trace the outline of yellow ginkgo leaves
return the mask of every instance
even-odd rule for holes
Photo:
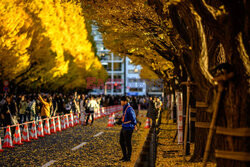
[[[42,85],[49,85],[50,89],[65,88],[69,89],[82,88],[86,85],[86,78],[93,75],[102,77],[103,80],[106,76],[106,73],[99,61],[92,50],[92,45],[88,40],[88,32],[85,25],[86,21],[83,16],[81,5],[70,1],[39,0],[27,1],[14,0],[12,1],[6,0],[2,0],[0,4],[0,63],[1,69],[0,74],[0,78],[9,80],[19,85],[31,85],[32,88],[40,87]]]

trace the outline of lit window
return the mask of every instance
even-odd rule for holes
[[[122,71],[122,63],[113,63],[114,69],[114,71]]]

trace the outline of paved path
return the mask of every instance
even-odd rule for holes
[[[121,127],[117,126],[111,128],[107,128],[108,119],[107,117],[95,121],[93,126],[83,126],[79,125],[68,129],[64,131],[60,132],[40,138],[29,143],[24,143],[24,145],[19,146],[15,146],[15,148],[9,149],[5,149],[4,152],[0,153],[0,166],[69,166],[99,166],[97,167],[106,166],[130,166],[123,163],[119,162],[119,160],[122,156],[119,144],[119,134]],[[143,137],[141,134],[145,132],[144,127],[138,132],[134,133],[133,138],[133,142],[134,152],[140,152],[137,147]],[[135,159],[136,157],[131,158]]]

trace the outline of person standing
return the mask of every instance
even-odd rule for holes
[[[139,122],[139,126],[138,129],[141,125],[141,123],[138,118],[139,112],[138,108],[138,104],[137,100],[135,96],[132,97],[131,105],[133,109],[134,110],[136,115],[136,120],[138,124]]]
[[[86,124],[87,126],[88,122],[90,116],[90,114],[92,119],[91,122],[91,126],[93,124],[94,120],[94,112],[96,108],[97,110],[98,106],[98,105],[96,101],[93,96],[92,96],[88,104],[89,114],[87,115]]]
[[[69,114],[70,113],[72,112],[72,103],[69,97],[68,97],[66,101],[65,102],[65,113]]]
[[[156,124],[156,118],[157,114],[156,113],[155,104],[151,96],[149,99],[147,113],[146,117],[153,119],[152,120],[152,126],[155,126]]]
[[[35,101],[33,96],[30,96],[29,99],[28,107],[26,107],[30,109],[28,109],[29,115],[29,121],[37,121],[36,112],[36,101]]]
[[[3,106],[5,103],[5,97],[4,99],[3,94],[0,94],[0,127],[3,126],[4,126],[4,121],[5,117],[4,119],[4,113],[2,113],[3,107]]]
[[[36,112],[36,116],[37,118],[36,117],[37,120],[41,119],[41,111],[42,105],[40,101],[38,100],[38,96],[37,95],[33,96],[35,97],[36,109],[35,107]]]
[[[55,93],[50,99],[51,102],[52,100],[51,111],[51,116],[55,117],[57,114],[58,109],[58,105],[57,100],[58,102],[57,97],[57,96]]]
[[[80,114],[80,95],[78,95],[77,98],[74,98],[73,101],[75,109],[74,114],[80,115],[78,114]]]
[[[42,103],[41,114],[42,119],[46,118],[50,118],[50,110],[51,104],[48,99],[49,98],[44,98],[44,99],[40,96],[42,95],[38,95],[38,98],[41,103]]]
[[[85,96],[86,95],[82,94],[79,101],[80,101],[79,105],[80,109],[80,113],[84,113],[85,109],[84,110]]]
[[[17,120],[16,115],[17,117],[17,107],[15,101],[14,101],[12,96],[7,95],[6,98],[6,102],[3,106],[1,113],[3,116],[4,114],[4,126],[13,125],[18,123]],[[15,131],[15,128],[11,128],[12,135]],[[5,128],[4,131],[4,135],[6,131],[6,130]]]
[[[122,150],[123,156],[120,160],[121,161],[125,162],[130,160],[132,152],[132,146],[131,141],[134,128],[136,131],[136,116],[135,112],[128,102],[128,100],[126,96],[122,96],[121,100],[121,104],[123,107],[122,126],[122,128],[120,134],[120,145]]]
[[[21,99],[19,103],[19,117],[20,119],[19,123],[21,124],[25,122],[26,120],[26,110],[28,106],[28,104],[26,100],[24,94],[23,96],[22,94]]]
[[[84,105],[83,103],[84,111],[84,116],[83,120],[85,120],[86,116],[88,116],[90,114],[88,106],[89,100],[87,97],[84,99]],[[86,123],[85,124],[86,126]]]
[[[160,117],[162,109],[162,103],[160,99],[161,98],[157,98],[155,102],[155,106],[157,115],[157,117],[155,117],[160,119]]]

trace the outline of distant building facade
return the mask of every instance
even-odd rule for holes
[[[140,65],[133,65],[131,60],[128,58],[126,58],[126,94],[129,96],[142,96],[146,95],[146,82],[140,78],[140,72],[142,68]]]
[[[94,38],[95,43],[96,41],[97,55],[99,56],[101,63],[108,73],[108,79],[105,83],[104,89],[100,90],[95,89],[92,93],[92,95],[94,91],[97,94],[116,95],[123,95],[124,93],[124,59],[110,52],[110,50],[106,49],[103,43],[102,34],[98,31],[98,27],[93,25],[92,28],[92,34]]]
[[[156,92],[162,90],[151,84],[147,85],[145,81],[140,78],[140,72],[142,68],[140,65],[133,65],[133,63],[128,57],[122,58],[110,52],[110,50],[106,49],[103,42],[102,34],[98,31],[98,27],[92,24],[92,35],[96,44],[97,54],[100,59],[101,63],[108,73],[108,79],[105,83],[103,89],[94,89],[89,93],[97,95],[101,94],[110,95],[123,95],[134,96],[155,95],[159,95],[163,92]]]

